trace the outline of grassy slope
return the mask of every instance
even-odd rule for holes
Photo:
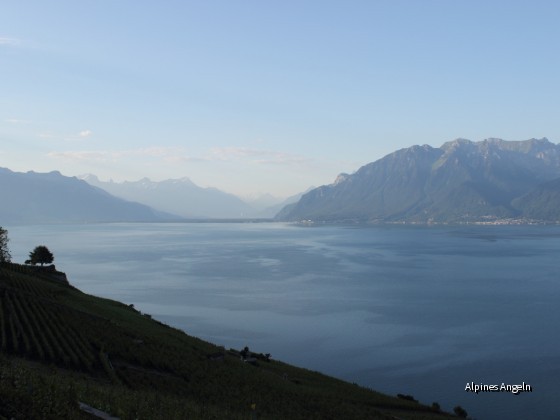
[[[26,267],[12,264],[0,267],[0,418],[90,418],[78,409],[78,400],[122,418],[250,419],[255,414],[257,419],[443,419],[448,417],[416,403],[388,396],[314,372],[275,361],[259,360],[256,366],[241,361],[238,353],[224,350],[158,322],[119,302],[87,295],[74,288],[29,271]],[[224,352],[224,360],[211,360],[207,355]],[[254,413],[251,404],[257,405]]]

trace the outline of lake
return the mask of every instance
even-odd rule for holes
[[[556,395],[560,371],[559,335],[560,307],[560,226],[469,226],[447,227],[386,226],[303,226],[275,223],[171,223],[167,224],[107,224],[27,226],[8,226],[13,261],[22,263],[34,247],[43,243],[54,253],[57,269],[66,272],[71,283],[85,292],[122,301],[162,321],[218,345],[272,354],[273,358],[345,379],[390,394],[411,394],[426,405],[436,401],[447,411],[460,404],[475,419],[560,418]],[[533,391],[514,394],[506,392],[465,392],[466,383],[479,384],[531,384]]]

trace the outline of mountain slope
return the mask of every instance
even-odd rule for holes
[[[257,217],[268,218],[275,218],[279,212],[287,206],[295,203],[306,193],[312,190],[314,188],[312,187],[303,192],[299,193],[293,195],[286,198],[281,202],[267,207],[258,212]]]
[[[226,193],[214,188],[203,188],[196,185],[188,178],[172,179],[156,182],[146,178],[134,182],[126,181],[121,183],[111,182],[103,182],[93,175],[87,175],[82,177],[85,181],[114,195],[129,200],[139,202],[157,209],[188,218],[234,218],[253,217],[255,212],[253,208],[234,195]]]
[[[29,172],[25,173],[14,172],[0,167],[0,195],[3,199],[0,208],[0,220],[5,224],[32,223],[83,222],[142,221],[157,221],[168,220],[171,216],[154,210],[144,205],[123,200],[115,197],[100,189],[91,186],[85,182],[73,177],[65,177],[58,172],[44,173]]]
[[[513,217],[525,217],[521,207],[512,205],[513,200],[527,193],[539,184],[560,177],[560,147],[551,143],[546,139],[521,141],[506,141],[498,139],[488,139],[480,142],[458,139],[435,149],[427,145],[415,146],[397,151],[375,162],[365,165],[352,175],[342,174],[333,184],[320,187],[304,195],[295,206],[283,210],[278,216],[278,220],[367,221],[454,222],[485,220]]]
[[[291,366],[250,351],[226,350],[167,326],[125,304],[84,294],[66,283],[52,278],[52,273],[16,264],[1,264],[0,269],[0,401],[0,418],[89,418],[80,409],[80,403],[122,418],[179,419],[244,419],[248,418],[273,419],[444,419],[450,416],[406,398],[391,397],[317,373]]]
[[[560,178],[539,185],[532,189],[526,194],[512,201],[512,205],[528,218],[535,219],[556,221],[560,221]]]

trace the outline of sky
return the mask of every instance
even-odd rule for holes
[[[560,1],[367,0],[323,1],[307,0],[148,1],[138,0],[1,0],[0,5],[0,166],[16,171],[59,171],[68,177],[91,173],[103,180],[159,180],[188,177],[197,184],[248,197],[267,192],[280,198],[332,182],[341,171],[349,173],[394,151],[417,144],[437,147],[458,137],[478,141],[491,137],[513,140],[546,137],[554,143],[560,143]]]

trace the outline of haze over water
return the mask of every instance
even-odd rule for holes
[[[445,411],[461,404],[476,419],[511,418],[557,418],[556,390],[560,368],[558,323],[560,319],[558,255],[560,251],[560,226],[369,227],[343,226],[304,227],[282,224],[191,224],[109,224],[38,226],[8,226],[14,260],[22,263],[35,245],[46,244],[54,254],[57,268],[66,272],[71,283],[85,292],[134,304],[137,309],[191,334],[228,348],[249,346],[253,351],[271,353],[273,358],[332,375],[391,394],[410,394],[427,405],[437,400]],[[465,393],[466,383],[485,384],[531,384],[533,393]]]

